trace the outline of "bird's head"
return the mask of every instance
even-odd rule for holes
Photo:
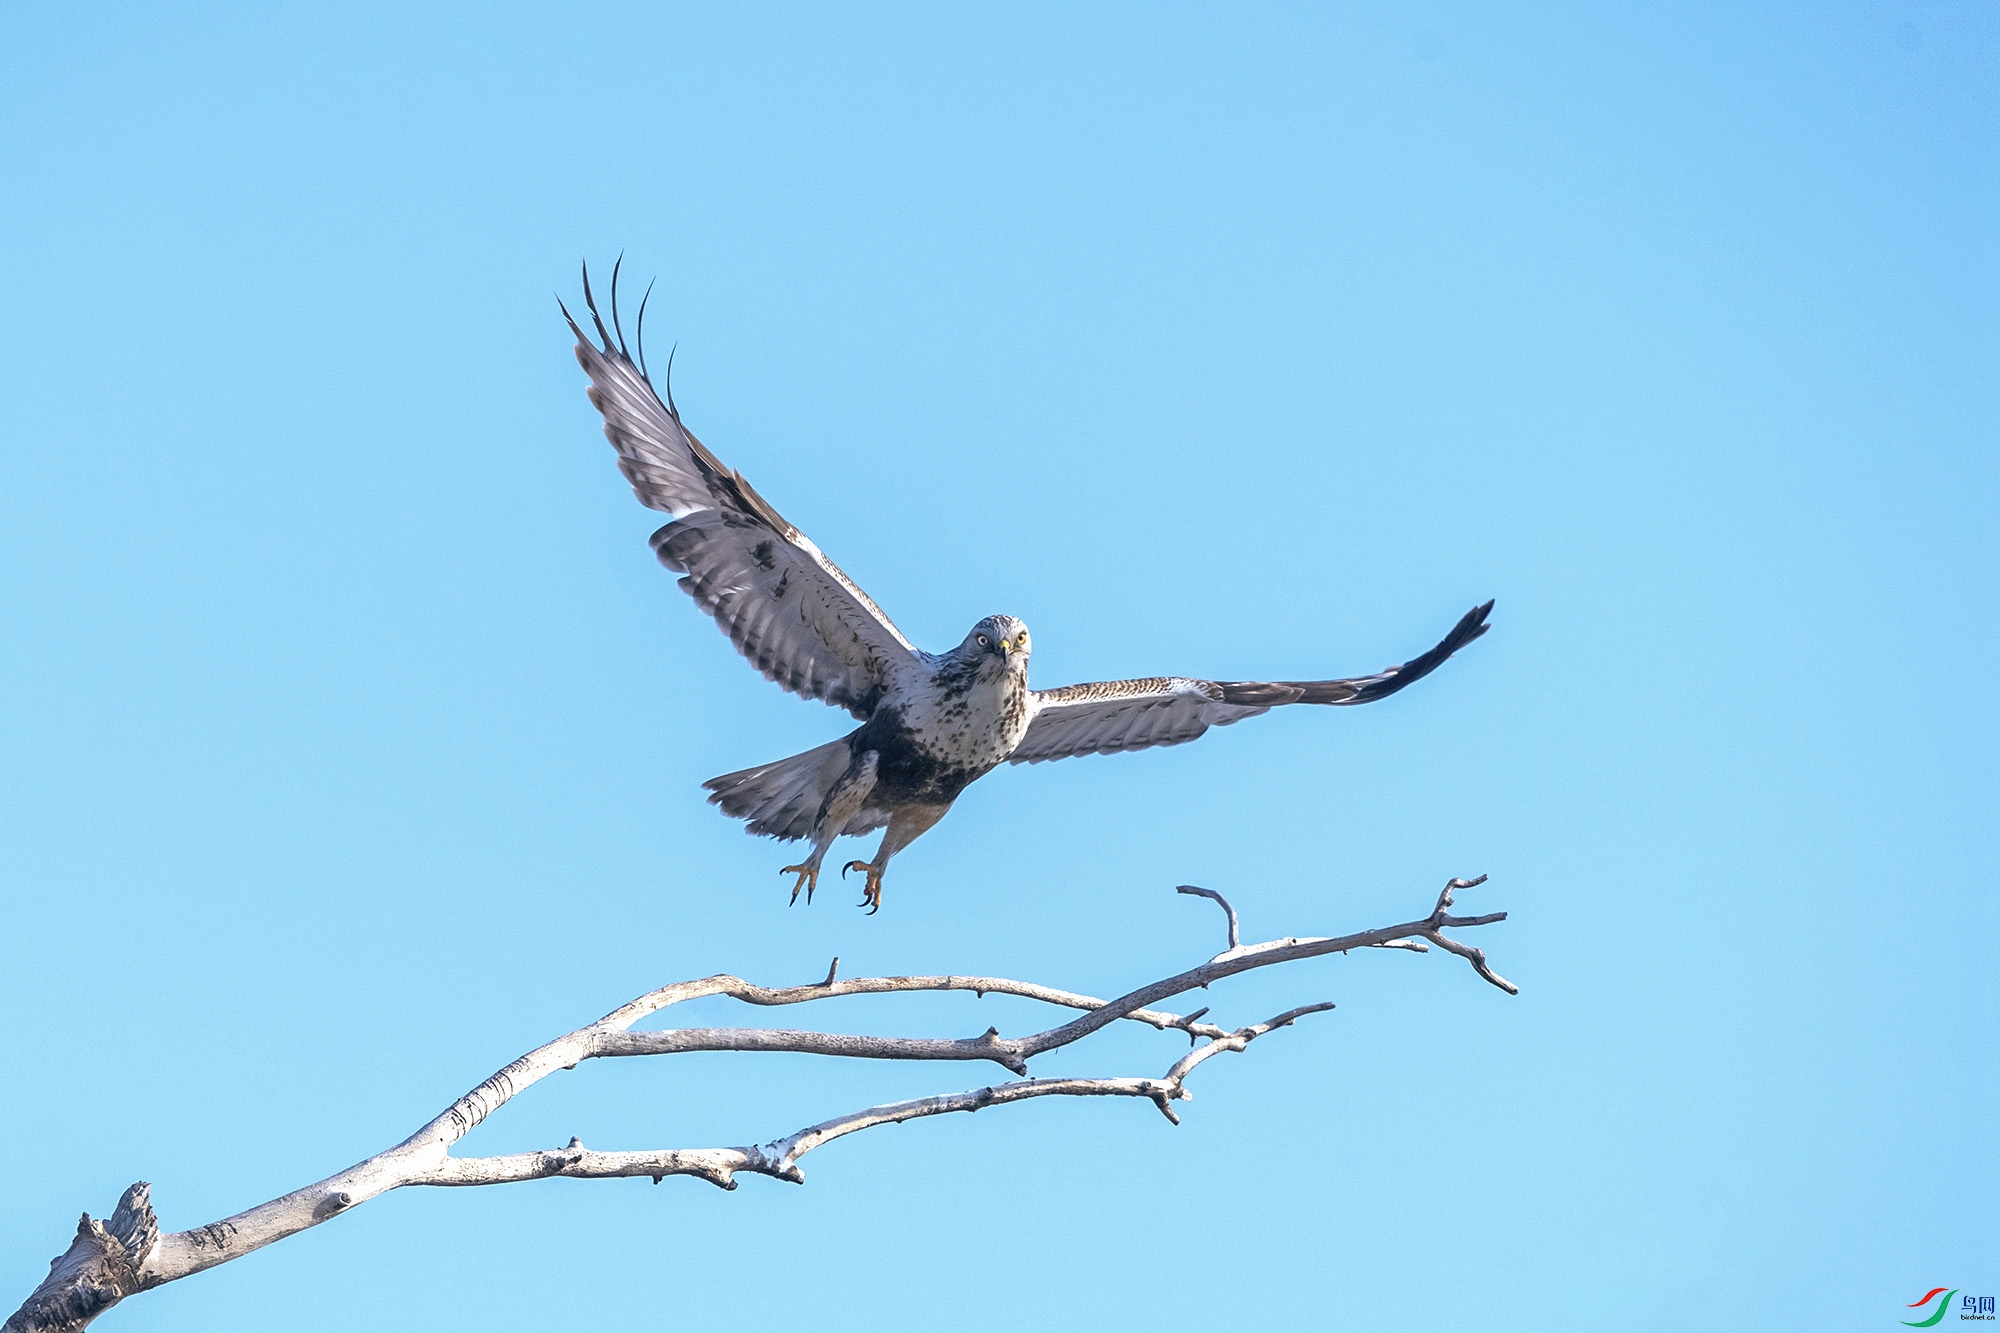
[[[1029,633],[1024,623],[1013,616],[996,615],[983,619],[975,625],[958,648],[957,654],[969,663],[1021,673],[1025,673],[1030,653]]]

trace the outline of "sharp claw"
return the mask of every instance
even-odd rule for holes
[[[863,899],[857,906],[869,909],[869,915],[879,909],[881,896],[881,873],[871,863],[855,860],[842,865],[841,874],[844,879],[850,871],[857,869],[863,870],[867,876]]]
[[[792,888],[788,906],[795,905],[801,888],[805,889],[808,905],[812,902],[813,892],[816,887],[816,870],[803,866],[789,866],[781,869],[780,874],[795,874],[799,877]]]

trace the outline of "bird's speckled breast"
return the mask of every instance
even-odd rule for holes
[[[853,737],[854,752],[878,751],[877,797],[897,801],[950,803],[968,784],[1005,761],[1019,743],[1028,726],[1027,689],[1023,673],[1002,669],[965,672],[940,671],[927,689],[883,705]]]

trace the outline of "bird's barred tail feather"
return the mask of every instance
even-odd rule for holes
[[[748,833],[793,841],[810,836],[826,797],[848,767],[852,753],[845,737],[788,758],[713,778],[701,785],[710,792],[709,801],[720,806],[726,815],[750,821]],[[847,833],[860,833],[881,825],[866,819],[866,811],[851,821]]]

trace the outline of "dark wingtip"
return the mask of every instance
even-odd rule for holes
[[[1446,641],[1458,648],[1485,634],[1492,626],[1486,621],[1495,604],[1495,599],[1490,600],[1470,610],[1460,621]]]
[[[582,266],[582,283],[586,301],[586,305],[603,345],[602,350],[607,353],[611,351],[613,345],[611,337],[600,316],[591,287],[586,259]]]
[[[650,385],[650,377],[647,369],[644,345],[644,323],[651,292],[656,282],[656,278],[648,283],[648,287],[643,295],[636,322],[636,338],[638,361],[642,376]]]
[[[559,309],[579,343],[586,341],[586,336],[566,306],[558,293],[556,297]]]
[[[1486,619],[1495,604],[1490,600],[1467,612],[1441,642],[1428,652],[1401,667],[1400,672],[1409,675],[1412,680],[1434,668],[1459,649],[1485,633],[1491,628]]]
[[[618,301],[619,274],[622,268],[623,253],[621,250],[615,262],[611,282],[611,303],[613,318],[613,328],[617,335],[618,344],[621,355],[627,355],[625,341],[619,316]]]
[[[1312,699],[1309,692],[1307,701],[1343,704],[1362,704],[1384,698],[1416,682],[1436,669],[1463,647],[1480,637],[1489,629],[1486,619],[1495,602],[1490,600],[1466,613],[1446,636],[1430,650],[1375,677],[1348,682],[1329,682],[1325,683],[1356,686],[1349,698]]]
[[[674,359],[677,353],[677,342],[670,350],[669,359],[664,379],[664,386],[668,410],[677,422],[680,418],[674,401],[671,382]]]

